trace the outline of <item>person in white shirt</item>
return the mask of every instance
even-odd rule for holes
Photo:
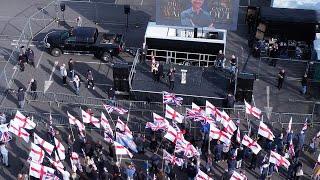
[[[0,124],[5,124],[6,122],[6,115],[4,113],[0,112]]]
[[[7,150],[5,145],[7,145],[5,143],[1,142],[0,147],[0,151],[2,156],[2,160],[3,164],[7,167],[9,167],[8,160],[8,150]]]
[[[79,95],[80,89],[80,79],[78,75],[75,75],[73,79],[74,86],[76,90],[76,94]]]
[[[63,180],[70,180],[70,174],[67,170],[66,172],[66,168],[64,166],[64,170],[62,174]]]

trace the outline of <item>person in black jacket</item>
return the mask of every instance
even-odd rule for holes
[[[307,90],[307,81],[308,77],[307,74],[304,74],[303,78],[302,76],[301,85],[302,87],[301,92],[304,96],[305,95]]]
[[[175,73],[175,68],[170,68],[170,69],[167,75],[169,79],[169,89],[172,90],[174,89]]]
[[[25,89],[22,87],[21,87],[18,89],[17,96],[19,107],[19,108],[23,109],[24,108],[25,100]]]
[[[37,92],[34,91],[37,91],[37,81],[35,79],[31,79],[30,84],[31,95],[34,100],[38,99],[37,98]]]
[[[278,74],[278,86],[277,86],[279,90],[281,89],[285,78],[285,71],[283,68]]]

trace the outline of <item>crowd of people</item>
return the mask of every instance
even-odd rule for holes
[[[17,179],[50,177],[66,180],[73,179],[164,179],[180,179],[184,177],[191,179],[210,179],[221,176],[221,179],[235,179],[246,180],[249,173],[254,172],[259,168],[259,179],[271,179],[275,173],[280,173],[287,179],[300,179],[304,174],[304,168],[301,157],[307,148],[313,155],[317,150],[319,143],[318,135],[311,139],[310,145],[306,145],[305,132],[309,128],[307,119],[301,130],[293,131],[291,119],[289,126],[280,130],[270,129],[261,120],[257,131],[251,128],[244,135],[245,130],[240,130],[240,119],[231,120],[226,112],[217,108],[207,101],[204,109],[192,103],[192,109],[186,109],[186,114],[182,115],[169,105],[181,105],[182,98],[178,97],[171,93],[164,92],[165,118],[153,112],[153,121],[147,121],[145,133],[132,133],[127,123],[122,122],[119,117],[116,121],[112,120],[111,112],[125,116],[128,110],[108,104],[103,105],[108,114],[108,119],[102,111],[100,119],[96,118],[94,112],[90,109],[81,112],[80,120],[68,113],[69,124],[78,128],[72,128],[67,137],[63,137],[60,132],[53,125],[51,115],[46,129],[47,137],[38,136],[33,118],[24,115],[18,111],[10,122],[4,113],[0,113],[1,131],[1,140],[0,149],[3,163],[10,168],[9,163],[7,145],[10,141],[13,134],[31,144],[28,162],[18,175]],[[84,123],[89,127],[101,128],[104,135],[104,142],[95,137],[89,138]],[[261,118],[261,110],[245,102],[245,109],[247,114],[259,119]],[[198,123],[201,132],[195,132],[187,127],[187,123]],[[320,179],[319,162],[314,167],[313,179]],[[48,170],[43,174],[35,170],[38,164]],[[41,152],[47,156],[40,156],[35,152]],[[217,171],[226,165],[224,172]]]

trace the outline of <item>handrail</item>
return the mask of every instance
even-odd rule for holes
[[[152,49],[148,49],[148,51],[149,53],[151,50],[152,54],[151,56],[148,52],[147,54],[146,56],[148,57],[153,56],[157,58],[163,58],[168,59],[166,58],[174,59],[174,62],[172,63],[178,64],[177,61],[178,60],[192,62],[198,62],[200,67],[200,63],[205,63],[207,67],[209,64],[209,62],[214,62],[214,61],[216,59],[217,55],[208,54],[200,53],[185,52],[168,50]],[[158,55],[159,52],[166,53],[166,55]],[[197,58],[190,58],[190,54],[191,56],[193,55],[199,57]],[[177,55],[186,56],[184,57],[177,57]],[[213,60],[211,61],[210,60],[211,59],[215,59]],[[171,55],[168,55],[169,54]]]
[[[130,71],[129,78],[129,85],[131,91],[132,88],[132,81],[135,71],[135,69],[140,57],[140,49],[137,49],[136,55],[134,59],[133,64]]]

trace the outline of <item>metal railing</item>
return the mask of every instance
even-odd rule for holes
[[[166,50],[152,49],[148,49],[147,57],[151,57],[152,55],[156,58],[165,60],[168,63],[180,64],[189,65],[204,66],[209,67],[207,66],[213,65],[216,59],[216,55],[208,54],[197,53],[185,52],[176,51]]]
[[[129,86],[131,90],[132,88],[132,82],[134,75],[136,72],[136,66],[139,61],[140,55],[140,49],[138,49],[136,53],[136,55],[133,61],[133,63],[130,71],[129,78]]]

